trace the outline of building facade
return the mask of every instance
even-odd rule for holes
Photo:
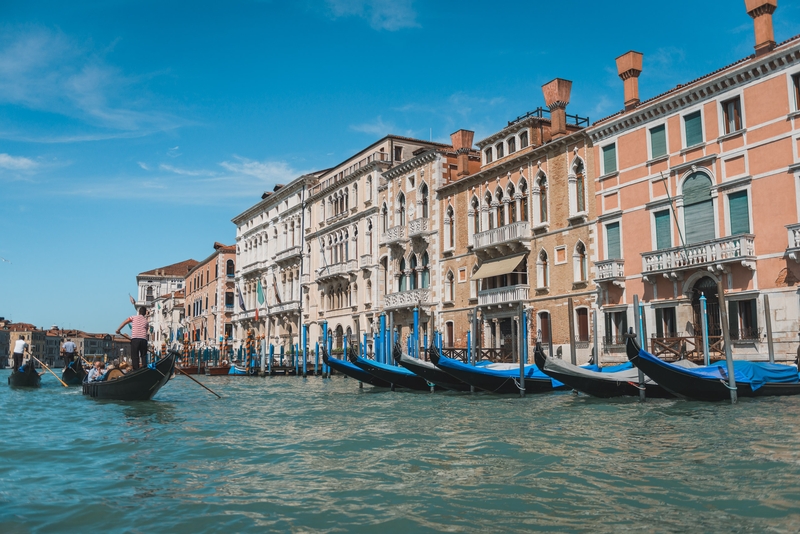
[[[198,263],[196,260],[191,259],[163,267],[140,273],[136,276],[138,288],[136,302],[136,307],[142,306],[151,307],[156,298],[183,289],[187,275]]]
[[[217,242],[213,246],[214,252],[205,259],[194,266],[186,276],[185,295],[184,301],[185,309],[184,318],[185,330],[189,335],[190,341],[195,348],[219,348],[226,337],[231,338],[233,331],[233,308],[236,250],[234,246],[227,246]],[[174,321],[180,312],[176,310],[177,303],[174,296],[171,302],[165,302],[163,307],[164,321],[169,320],[173,324],[160,334],[161,340],[168,343],[178,333]]]
[[[151,331],[150,342],[160,349],[162,343],[170,343],[174,341],[183,341],[183,334],[185,327],[185,319],[187,310],[185,306],[185,290],[178,290],[158,297],[154,300],[149,316]]]

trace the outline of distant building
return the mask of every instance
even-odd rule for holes
[[[46,340],[45,331],[40,329],[29,323],[11,323],[7,325],[10,337],[8,357],[10,357],[13,350],[13,346],[20,336],[29,344],[31,354],[40,360],[44,359]]]
[[[7,357],[10,353],[10,332],[4,327],[0,327],[0,368],[4,368],[11,364]]]
[[[196,260],[190,259],[184,261],[163,267],[140,273],[136,278],[137,280],[138,292],[136,299],[136,307],[142,306],[151,307],[156,298],[183,289],[187,275],[198,263]]]
[[[232,322],[233,311],[236,249],[233,245],[229,246],[216,242],[212,254],[192,268],[186,277],[185,300],[185,324],[191,341],[195,347],[220,347],[220,337],[232,337]]]
[[[174,292],[168,293],[159,297],[154,301],[150,316],[150,331],[149,341],[159,350],[162,343],[170,343],[178,339],[179,332],[182,328],[185,320],[185,303],[184,290],[180,290]]]

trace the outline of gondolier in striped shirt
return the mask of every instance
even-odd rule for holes
[[[147,318],[147,309],[144,307],[140,307],[137,315],[132,316],[123,321],[116,331],[117,335],[121,333],[121,329],[126,325],[130,323],[132,328],[131,339],[131,363],[134,370],[138,369],[147,365],[147,338],[149,327],[149,322]]]

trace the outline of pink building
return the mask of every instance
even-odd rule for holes
[[[603,356],[606,361],[625,357],[619,334],[633,322],[632,298],[637,294],[642,301],[649,349],[664,357],[676,357],[682,352],[693,358],[702,354],[700,296],[706,296],[710,321],[711,358],[721,357],[721,327],[717,279],[723,281],[734,356],[767,359],[765,296],[769,296],[776,360],[794,360],[798,341],[800,262],[800,59],[800,35],[776,45],[771,22],[778,0],[746,0],[747,13],[755,20],[755,54],[647,100],[639,101],[638,78],[643,71],[643,54],[631,51],[616,59],[618,72],[624,83],[624,109],[587,129],[598,165],[595,186],[598,221],[598,258],[594,270],[599,289]]]

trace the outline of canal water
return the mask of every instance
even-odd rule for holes
[[[6,370],[0,372],[0,529],[3,533],[52,532],[506,532],[797,532],[800,528],[800,398],[743,400],[737,405],[655,400],[640,404],[636,399],[602,400],[565,393],[517,397],[477,394],[393,392],[364,387],[349,378],[241,377],[199,377],[225,397],[220,401],[183,376],[174,379],[150,402],[124,403],[92,400],[44,375],[41,390],[10,390]]]

